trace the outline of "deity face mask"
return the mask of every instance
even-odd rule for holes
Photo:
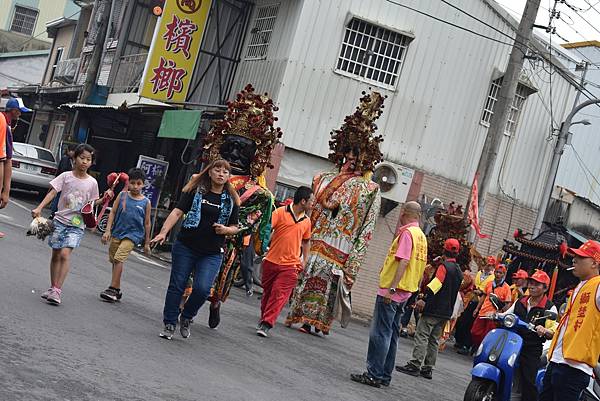
[[[241,175],[249,175],[251,164],[256,154],[257,146],[255,142],[248,138],[237,135],[226,135],[223,142],[220,147],[220,155],[231,164],[234,174]]]

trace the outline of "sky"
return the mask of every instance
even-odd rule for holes
[[[578,42],[590,40],[595,40],[600,41],[600,0],[567,0],[567,4],[561,4],[558,2],[556,10],[560,12],[560,20],[554,19],[554,24],[557,29],[557,35],[553,35],[552,40],[561,43],[565,42],[560,36],[570,42]],[[514,16],[519,19],[522,13],[527,0],[495,0]],[[555,0],[541,0],[541,3],[537,19],[536,24],[547,26],[549,21],[549,12],[553,7]],[[538,30],[538,33],[545,34],[543,30]]]

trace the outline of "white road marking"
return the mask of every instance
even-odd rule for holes
[[[12,204],[13,204],[22,209],[28,211],[26,212],[31,212],[32,209],[23,205],[16,201],[12,200],[10,200],[9,205]]]
[[[14,220],[13,217],[7,215],[1,214],[0,213],[0,218],[10,221],[13,221]]]
[[[168,267],[160,263],[156,262],[151,259],[136,252],[132,252],[133,255],[138,259],[143,262],[160,267],[164,269],[168,269]]]

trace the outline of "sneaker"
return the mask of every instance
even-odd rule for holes
[[[47,299],[49,295],[52,290],[52,288],[50,288],[41,294],[41,298],[46,300]]]
[[[420,369],[410,363],[408,363],[404,366],[396,366],[396,370],[399,372],[403,373],[416,377],[420,376]]]
[[[420,376],[426,379],[432,380],[432,370],[430,369],[421,369],[420,372]]]
[[[408,336],[408,330],[403,328],[404,329],[401,329],[399,336],[402,338],[408,338],[409,334]]]
[[[118,291],[113,288],[109,287],[100,294],[101,299],[108,302],[119,302],[122,297],[122,292]]]
[[[264,337],[264,338],[268,337],[268,333],[270,329],[270,327],[265,323],[261,323],[259,328],[258,328],[256,332],[257,336]]]
[[[462,346],[458,348],[456,352],[461,355],[469,355],[470,351],[469,347],[463,346]]]
[[[52,288],[48,294],[46,301],[51,304],[56,305],[60,305],[61,303],[61,291],[55,288]]]
[[[254,293],[253,289],[250,289],[246,291],[246,297],[250,298],[251,297],[252,297]]]
[[[216,304],[211,303],[209,309],[209,319],[208,324],[210,328],[214,329],[219,325],[220,321],[220,310],[221,302],[214,303]]]
[[[189,338],[191,334],[190,329],[191,319],[181,318],[180,319],[180,333],[183,338]]]
[[[363,384],[371,386],[376,388],[380,388],[382,383],[381,381],[371,376],[368,372],[363,372],[365,373],[357,374],[351,374],[350,377],[352,381]]]
[[[170,340],[172,339],[175,332],[176,326],[177,325],[171,324],[165,324],[163,329],[159,335],[163,338]]]

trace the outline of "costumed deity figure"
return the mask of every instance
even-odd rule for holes
[[[212,290],[209,322],[211,328],[217,327],[220,321],[220,305],[227,300],[234,278],[240,266],[240,256],[243,252],[252,251],[247,247],[252,246],[255,253],[261,255],[267,250],[271,232],[271,217],[274,206],[274,195],[266,188],[265,169],[274,167],[270,164],[270,156],[272,151],[282,134],[280,128],[274,128],[273,123],[278,120],[272,113],[278,110],[267,95],[256,94],[252,86],[248,85],[236,97],[234,101],[228,102],[228,109],[223,119],[216,122],[206,138],[205,147],[209,160],[224,158],[231,164],[233,170],[230,181],[239,194],[241,202],[239,213],[239,223],[241,231],[237,235],[227,239],[224,251],[223,263]]]
[[[327,336],[336,315],[341,315],[342,327],[346,326],[350,315],[348,295],[355,281],[373,233],[381,202],[379,187],[371,178],[374,166],[383,159],[378,145],[383,141],[382,136],[373,136],[377,128],[374,122],[382,113],[384,99],[377,91],[366,95],[364,91],[360,103],[354,113],[346,117],[343,126],[331,133],[329,160],[338,165],[336,171],[320,173],[313,180],[313,189],[316,200],[311,216],[312,231],[310,256],[304,274],[300,279],[292,300],[291,310],[286,320],[286,325],[302,324],[301,331],[310,332],[313,327]]]

